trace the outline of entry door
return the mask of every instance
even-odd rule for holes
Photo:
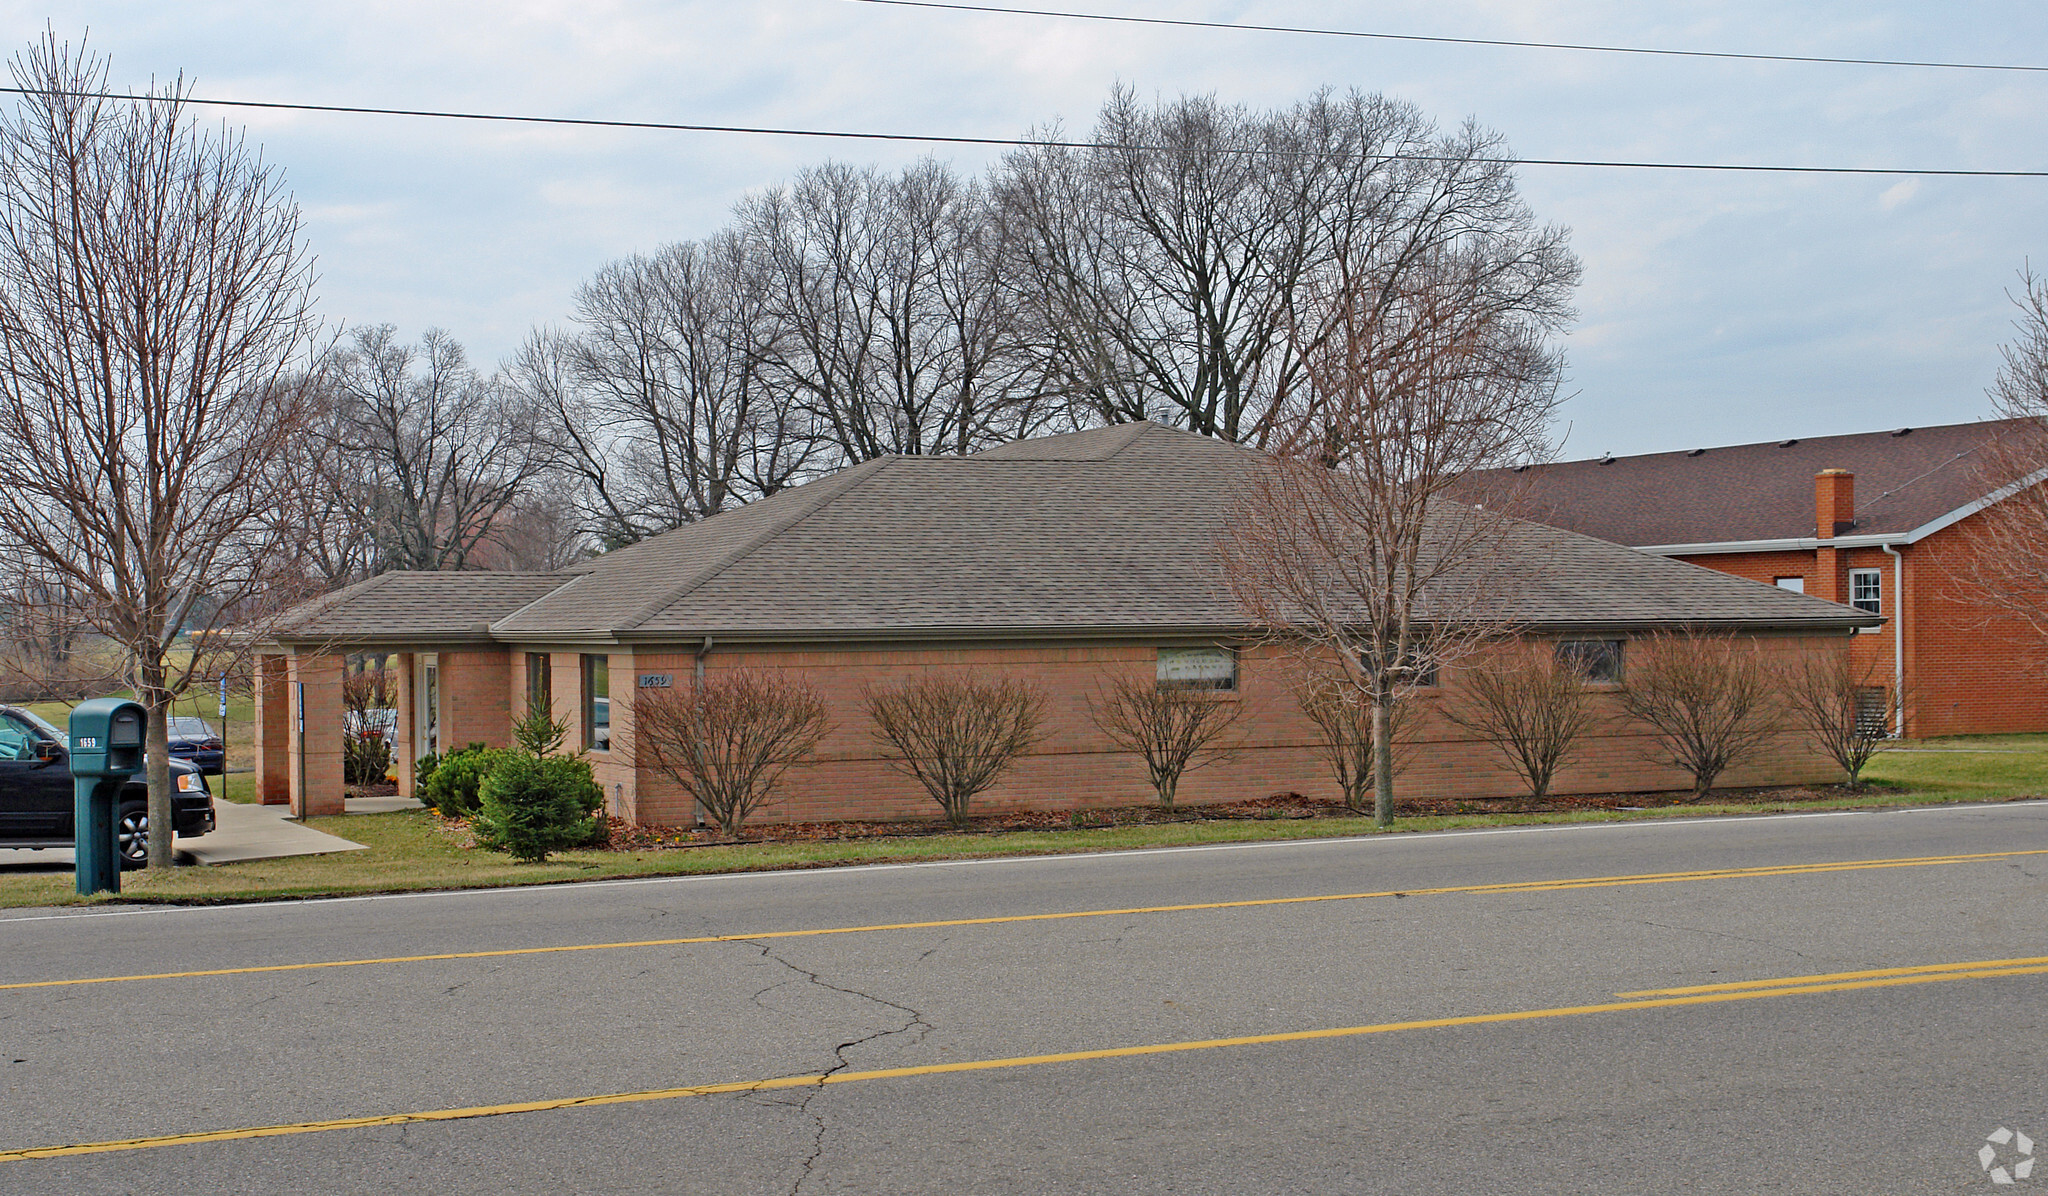
[[[438,754],[440,750],[438,727],[438,659],[436,654],[421,654],[417,659],[414,692],[415,745],[419,755]]]

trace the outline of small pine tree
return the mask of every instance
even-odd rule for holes
[[[519,752],[506,755],[485,778],[480,790],[481,810],[475,824],[480,846],[507,852],[521,862],[543,863],[552,852],[590,845],[604,837],[606,825],[598,816],[603,804],[602,790],[594,781],[590,763],[579,756],[539,756]]]

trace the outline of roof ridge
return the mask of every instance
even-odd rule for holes
[[[882,471],[892,462],[903,458],[885,454],[813,484],[828,492],[806,505],[799,507],[788,518],[770,525],[717,560],[707,565],[679,586],[666,592],[655,601],[637,610],[612,631],[630,630],[685,597],[734,565],[757,551]]]
[[[589,576],[589,572],[564,572],[548,571],[545,576],[558,576],[563,579],[560,583],[504,615],[487,623],[487,626],[495,636],[498,625],[514,618],[541,602],[560,593],[565,589]]]

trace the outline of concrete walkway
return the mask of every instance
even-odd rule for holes
[[[288,806],[243,804],[216,799],[216,830],[203,836],[176,840],[180,862],[211,864],[368,849],[363,845],[290,821]]]
[[[212,864],[368,849],[364,845],[290,821],[288,807],[242,804],[215,799],[216,829],[204,836],[175,839],[179,864]],[[37,849],[0,849],[0,868],[31,870],[71,870],[75,864],[73,850],[64,848]],[[418,802],[399,798],[373,798],[348,801],[348,813],[375,813],[420,807]]]

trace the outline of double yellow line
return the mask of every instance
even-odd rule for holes
[[[716,935],[320,961],[272,965],[34,981],[0,984],[1,991],[246,975],[367,966],[668,947],[743,941],[820,937],[1129,916],[1460,894],[1519,894],[1644,885],[1753,879],[1886,869],[1929,867],[2048,855],[2045,849],[1767,866],[1315,895],[1311,896],[1181,904]]]
[[[1365,1025],[861,1071],[812,1074],[597,1095],[345,1118],[0,1151],[0,1163],[413,1124],[661,1101],[705,1096],[854,1083],[1277,1044],[1722,1003],[1976,979],[2048,974],[2048,956],[1976,961],[1757,980],[1617,994],[1644,999]]]

